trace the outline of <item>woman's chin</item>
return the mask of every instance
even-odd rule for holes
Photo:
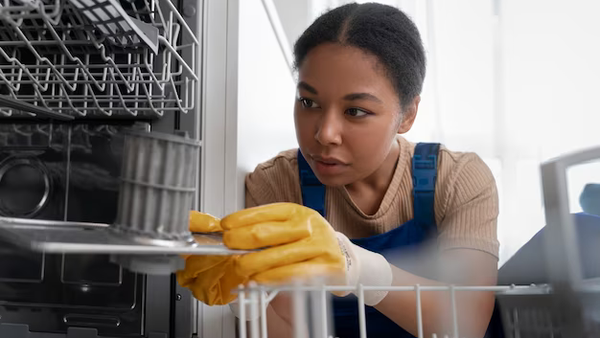
[[[316,176],[322,184],[327,186],[330,187],[340,187],[345,186],[353,182],[352,181],[352,180],[347,178],[347,177],[340,175],[319,175],[317,174]]]

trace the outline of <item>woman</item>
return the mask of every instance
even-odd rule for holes
[[[263,283],[279,283],[295,276],[332,275],[337,283],[389,286],[442,285],[449,283],[465,285],[492,285],[496,284],[498,248],[496,229],[498,206],[496,186],[491,172],[476,154],[455,152],[435,144],[411,144],[399,135],[409,131],[417,115],[425,72],[425,55],[419,33],[412,21],[398,9],[380,4],[349,4],[324,13],[305,31],[295,44],[294,53],[298,73],[297,94],[294,114],[299,150],[289,150],[258,166],[246,179],[246,209],[219,220],[200,213],[192,213],[191,228],[196,231],[225,230],[224,241],[228,247],[239,249],[270,248],[238,257],[191,257],[178,277],[181,284],[190,288],[196,297],[208,304],[227,304],[236,298],[229,291],[240,283],[253,280]],[[369,337],[392,337],[417,335],[415,292],[365,291]],[[494,306],[494,295],[487,292],[460,293],[456,294],[460,336],[481,337],[485,332]],[[449,292],[424,292],[421,297],[425,336],[452,334]],[[356,297],[339,293],[334,305],[336,336],[358,336]],[[274,337],[290,336],[289,300],[280,296],[270,304],[268,311],[269,334]]]

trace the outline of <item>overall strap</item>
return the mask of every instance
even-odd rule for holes
[[[417,223],[432,225],[435,224],[434,202],[435,200],[435,186],[437,175],[437,165],[440,143],[418,143],[415,148],[412,164],[413,187],[414,209],[414,218]]]
[[[326,188],[318,179],[301,153],[300,148],[298,151],[297,157],[303,205],[312,209],[320,213],[325,218],[325,198]]]

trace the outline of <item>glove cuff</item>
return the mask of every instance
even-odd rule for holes
[[[346,258],[346,285],[352,286],[356,286],[360,284],[367,286],[391,286],[393,281],[391,266],[383,256],[377,253],[366,250],[352,243],[344,234],[337,232],[338,241],[342,252]],[[364,291],[364,303],[369,306],[375,306],[387,296],[388,291]],[[357,295],[359,291],[355,291],[351,293]],[[344,296],[349,293],[337,295]]]
[[[246,321],[251,321],[255,319],[260,318],[260,308],[257,303],[257,307],[259,311],[253,316],[252,317],[251,308],[251,304],[249,299],[245,299],[245,317]],[[231,302],[228,304],[235,317],[239,319],[240,315],[240,304],[239,299],[235,299],[235,300]]]

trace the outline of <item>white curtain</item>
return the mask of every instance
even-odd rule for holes
[[[485,160],[495,175],[499,189],[501,210],[498,232],[501,243],[500,262],[504,262],[545,225],[540,187],[539,166],[541,162],[568,152],[600,144],[600,111],[597,100],[600,88],[600,19],[600,1],[588,0],[388,0],[379,2],[396,6],[412,17],[421,31],[428,57],[428,70],[419,115],[414,128],[406,136],[413,141],[438,141],[455,150],[476,152]],[[309,0],[309,23],[325,10],[352,1],[338,0]]]

